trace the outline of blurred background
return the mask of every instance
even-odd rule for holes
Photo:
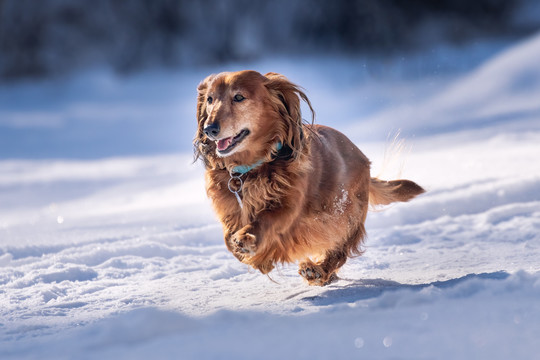
[[[82,158],[184,151],[189,148],[194,126],[195,87],[210,72],[250,67],[262,71],[280,71],[306,88],[327,87],[323,80],[328,79],[337,88],[349,84],[438,77],[472,68],[502,49],[536,32],[540,27],[540,3],[533,0],[409,0],[342,0],[338,1],[316,0],[142,0],[124,1],[104,0],[82,1],[58,0],[0,0],[0,158],[78,157]],[[375,88],[369,97],[357,96],[366,111],[377,111],[377,104],[388,105]],[[320,115],[332,115],[341,104],[328,104],[314,103]],[[344,109],[343,121],[359,121],[352,114],[353,109]],[[315,90],[315,97],[326,98],[324,93]],[[320,83],[314,83],[313,76],[322,79]]]

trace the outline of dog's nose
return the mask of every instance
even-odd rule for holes
[[[220,128],[219,124],[215,123],[212,123],[204,128],[204,130],[203,130],[207,137],[211,138],[215,138],[219,133],[220,132]]]

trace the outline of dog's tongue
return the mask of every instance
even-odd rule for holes
[[[228,137],[230,138],[227,138],[216,141],[217,147],[217,149],[221,151],[226,149],[229,147],[233,140],[233,137]]]

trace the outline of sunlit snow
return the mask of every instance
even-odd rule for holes
[[[0,359],[137,359],[160,358],[189,359],[344,359],[348,358],[477,359],[533,359],[540,351],[540,144],[540,35],[502,51],[473,69],[436,78],[349,79],[358,65],[351,59],[276,60],[230,67],[282,72],[305,88],[317,112],[317,122],[337,128],[349,136],[372,161],[375,175],[382,169],[388,136],[400,129],[408,150],[400,153],[399,168],[383,169],[391,177],[393,171],[422,185],[428,192],[410,203],[393,205],[368,215],[365,255],[349,260],[339,274],[341,279],[328,287],[309,287],[298,275],[296,265],[286,265],[265,276],[238,262],[225,248],[220,227],[205,196],[203,167],[192,163],[191,139],[195,129],[195,99],[197,82],[219,67],[191,72],[153,73],[134,76],[125,82],[105,71],[82,73],[69,79],[0,87],[2,155],[0,162]],[[345,192],[336,198],[336,212],[349,196]],[[366,111],[362,106],[379,100],[381,105]],[[413,95],[400,97],[405,88]]]

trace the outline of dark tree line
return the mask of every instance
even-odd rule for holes
[[[73,69],[105,63],[122,72],[130,72],[147,66],[188,66],[249,59],[271,54],[329,53],[350,53],[373,52],[386,54],[429,46],[437,42],[461,43],[478,37],[509,36],[522,36],[536,30],[538,24],[522,24],[514,19],[515,10],[532,0],[342,0],[142,0],[121,1],[111,0],[72,1],[67,0],[0,0],[0,78],[11,79],[59,74]]]

